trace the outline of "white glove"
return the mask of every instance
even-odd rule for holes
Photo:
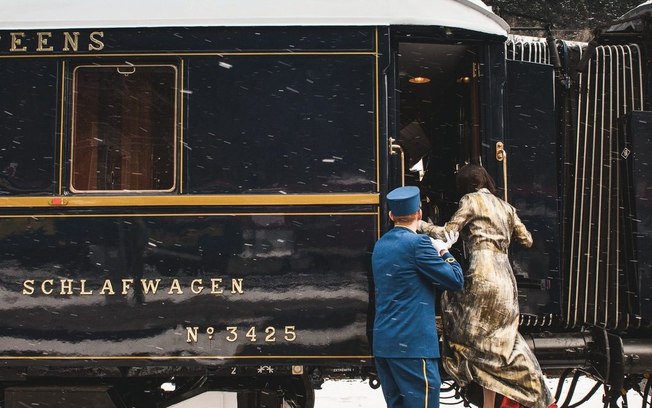
[[[455,231],[450,231],[452,232],[445,231],[446,240],[445,242],[439,239],[435,239],[431,238],[432,245],[437,251],[440,255],[449,250],[452,246],[458,240],[459,236],[459,232]]]
[[[439,239],[430,238],[433,246],[439,255],[441,255],[448,250],[447,244],[443,241]]]

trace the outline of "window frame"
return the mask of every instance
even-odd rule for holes
[[[112,194],[169,193],[175,192],[179,187],[179,142],[181,135],[179,115],[180,115],[181,94],[181,70],[178,63],[141,61],[129,62],[95,62],[88,61],[72,66],[70,72],[69,89],[71,93],[69,110],[70,114],[70,121],[69,144],[67,151],[69,158],[69,168],[67,184],[68,191],[75,194]],[[79,98],[77,90],[77,75],[80,70],[91,68],[103,69],[114,68],[121,74],[129,74],[129,70],[144,68],[170,68],[174,87],[172,91],[172,113],[171,117],[172,125],[171,134],[172,138],[171,155],[171,184],[169,188],[155,189],[88,189],[76,188],[74,184],[75,176],[75,146],[77,134],[76,114],[78,109]],[[121,69],[126,71],[120,73]]]

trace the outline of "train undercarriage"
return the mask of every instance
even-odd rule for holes
[[[3,408],[23,408],[27,406],[113,408],[153,408],[172,407],[206,392],[211,392],[212,401],[220,407],[241,408],[270,408],[275,407],[312,408],[315,403],[315,393],[326,380],[362,379],[368,381],[370,387],[377,389],[380,385],[373,366],[368,364],[343,368],[303,365],[286,365],[271,362],[267,365],[205,367],[171,367],[167,366],[74,368],[54,367],[5,367],[2,371],[4,390]],[[557,387],[553,389],[560,407],[577,407],[596,394],[602,394],[605,407],[626,407],[628,390],[636,392],[647,402],[652,396],[649,369],[652,365],[652,352],[646,338],[622,337],[597,328],[579,332],[553,332],[544,330],[524,336],[537,357],[548,378],[558,380]],[[481,403],[473,390],[462,390],[443,373],[442,395],[447,394],[452,399],[476,406]],[[590,391],[578,391],[577,384],[582,378],[590,378],[595,384]]]

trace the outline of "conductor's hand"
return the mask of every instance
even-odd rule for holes
[[[443,253],[447,252],[448,248],[445,242],[439,239],[436,239],[430,238],[433,246],[436,250],[440,257]]]
[[[445,231],[446,241],[443,241],[439,239],[435,239],[431,238],[432,245],[437,251],[441,256],[450,249],[454,243],[458,240],[459,236],[459,232],[456,231],[446,232]]]

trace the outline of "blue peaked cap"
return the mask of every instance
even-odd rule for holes
[[[406,186],[404,187],[400,187],[393,190],[387,194],[387,201],[389,209],[395,216],[402,216],[416,213],[420,207],[420,191],[418,187],[414,186]]]

